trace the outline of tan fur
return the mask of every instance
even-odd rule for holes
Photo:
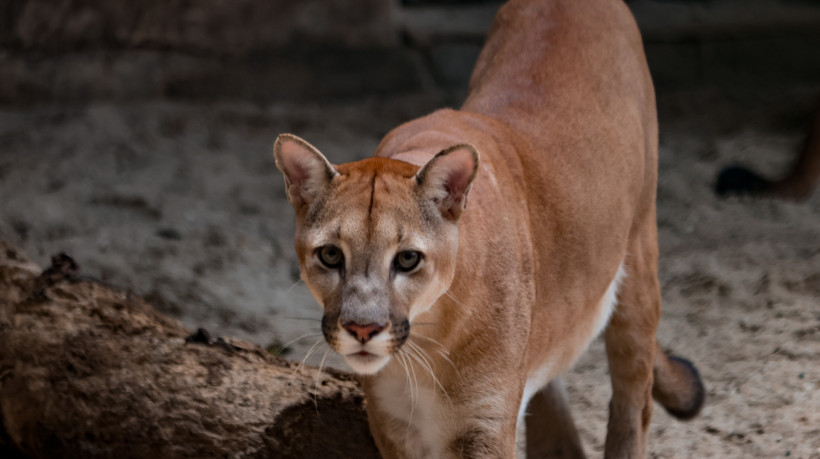
[[[655,216],[657,133],[654,94],[637,27],[621,0],[513,0],[500,10],[472,77],[469,96],[460,110],[442,110],[398,127],[384,138],[373,158],[334,167],[296,136],[281,135],[274,148],[277,163],[287,177],[288,195],[296,208],[296,244],[304,280],[325,310],[322,328],[329,343],[363,374],[371,430],[384,457],[514,457],[516,426],[527,380],[551,381],[571,366],[595,336],[596,323],[608,318],[611,294],[617,290],[619,300],[604,332],[613,388],[606,448],[607,457],[641,457],[646,454],[647,430],[652,410],[653,373],[668,401],[677,393],[681,413],[692,414],[701,406],[695,393],[702,390],[695,369],[669,359],[656,348],[655,333],[660,313]],[[572,456],[583,453],[556,381],[537,394],[527,418],[531,446]],[[422,264],[412,274],[398,271],[396,257],[407,250],[422,252]],[[345,262],[331,268],[321,260],[321,247],[339,247]],[[351,327],[385,327],[365,343],[356,340]],[[615,276],[621,267],[626,275],[619,287]],[[555,439],[540,442],[538,429]]]

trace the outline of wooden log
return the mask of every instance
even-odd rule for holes
[[[51,267],[42,272],[20,250],[0,241],[0,457],[194,457],[379,458],[368,428],[362,393],[357,382],[349,374],[306,367],[297,370],[297,364],[281,359],[252,344],[231,339],[211,338],[204,330],[193,334],[174,320],[162,315],[136,294],[78,275],[76,264],[66,255],[54,256]]]

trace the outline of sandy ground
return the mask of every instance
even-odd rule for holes
[[[437,107],[436,97],[412,96],[323,106],[159,103],[103,104],[65,108],[0,109],[0,237],[24,247],[39,264],[47,264],[50,255],[64,250],[78,261],[84,273],[136,291],[192,328],[202,326],[215,333],[236,336],[271,347],[310,335],[291,344],[287,357],[300,360],[318,339],[320,311],[299,279],[292,244],[292,210],[284,198],[283,182],[271,158],[271,145],[278,132],[294,132],[308,139],[336,163],[368,156],[390,127]],[[751,102],[741,95],[681,94],[661,97],[661,154],[658,204],[661,252],[660,269],[665,307],[658,337],[665,347],[696,362],[708,387],[707,405],[699,418],[685,424],[674,420],[657,407],[651,428],[650,457],[775,457],[820,458],[820,191],[800,204],[764,200],[715,198],[710,187],[720,166],[740,160],[772,175],[784,168],[800,140],[815,88],[805,88]],[[588,454],[601,456],[610,390],[602,344],[598,340],[565,378]],[[308,361],[316,364],[324,354],[322,346]]]

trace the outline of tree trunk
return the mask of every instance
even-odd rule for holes
[[[350,375],[307,367],[297,371],[297,365],[278,358],[249,343],[228,339],[211,339],[203,329],[193,335],[173,319],[163,316],[137,295],[76,274],[76,264],[66,255],[54,256],[51,267],[42,272],[20,250],[0,241],[0,457],[209,457],[362,458],[379,457],[368,428],[361,388]]]

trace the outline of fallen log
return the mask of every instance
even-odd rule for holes
[[[379,458],[368,428],[360,385],[350,376],[336,371],[320,371],[285,361],[252,344],[231,339],[211,338],[204,330],[193,334],[170,317],[163,316],[136,294],[78,275],[75,262],[65,255],[53,257],[52,266],[43,272],[18,249],[0,241],[0,457],[192,457]]]

